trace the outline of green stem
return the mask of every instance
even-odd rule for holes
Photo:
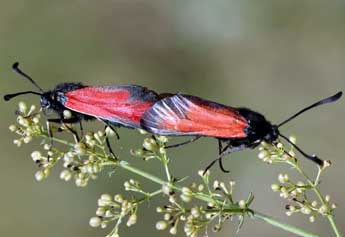
[[[259,219],[264,221],[276,227],[280,228],[284,230],[295,234],[300,236],[309,237],[321,237],[318,235],[310,233],[291,225],[284,223],[283,223],[263,214],[255,211],[253,215],[255,219]]]

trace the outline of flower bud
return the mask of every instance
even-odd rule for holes
[[[289,139],[290,142],[294,144],[296,144],[297,138],[294,136],[290,136]]]
[[[77,178],[75,181],[75,183],[77,187],[83,187],[87,186],[87,180],[85,179]]]
[[[278,192],[280,189],[280,185],[276,184],[273,184],[272,183],[271,188],[273,192]]]
[[[167,224],[165,221],[160,221],[156,223],[156,229],[158,230],[162,230],[166,229],[168,225]]]
[[[23,114],[25,114],[27,110],[27,106],[24,102],[20,101],[22,102],[19,102],[18,106],[19,108],[19,112]]]
[[[12,132],[16,132],[18,128],[17,127],[17,126],[13,124],[9,126],[9,130]]]
[[[43,171],[41,170],[40,170],[36,172],[35,175],[35,179],[38,181],[42,181],[45,177],[45,175]]]
[[[180,194],[180,199],[181,197],[182,201],[186,202],[190,202],[192,199],[191,195],[182,194],[181,196]]]
[[[60,179],[65,180],[63,181],[68,181],[72,178],[72,174],[70,170],[63,170],[60,174]]]
[[[115,136],[115,132],[114,131],[111,127],[107,126],[105,130],[105,133],[107,137],[114,137]]]
[[[114,196],[114,201],[120,203],[122,203],[124,199],[122,195],[120,194],[118,194]]]
[[[260,159],[264,159],[264,158],[269,156],[269,155],[268,151],[264,150],[263,149],[260,153],[259,151],[258,158]]]
[[[198,218],[201,214],[200,209],[197,207],[193,207],[191,210],[191,215],[192,213],[193,217]]]
[[[245,209],[247,204],[246,204],[245,200],[240,200],[238,204],[241,209]]]
[[[72,112],[69,110],[65,110],[64,109],[63,114],[64,119],[68,119],[72,118]]]
[[[31,156],[34,162],[37,162],[41,160],[42,158],[42,156],[40,152],[39,151],[35,151],[31,153]]]
[[[177,229],[175,225],[174,227],[170,228],[169,233],[172,235],[176,235],[177,231]]]
[[[131,214],[126,224],[129,228],[131,226],[135,224],[136,224],[137,220],[137,215],[136,214],[132,214],[132,216]]]
[[[99,227],[101,225],[102,221],[103,220],[99,217],[92,217],[89,222],[89,225],[92,227]]]
[[[82,143],[76,143],[74,146],[75,152],[79,155],[85,155],[86,153],[86,148],[84,144]]]
[[[143,147],[147,150],[149,151],[153,151],[157,149],[158,147],[156,141],[152,138],[145,138],[143,143]]]

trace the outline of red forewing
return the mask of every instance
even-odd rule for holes
[[[143,115],[141,122],[143,128],[155,134],[168,135],[176,135],[180,136],[185,135],[190,135],[209,136],[221,138],[242,138],[246,137],[245,129],[249,126],[246,119],[240,115],[236,109],[227,106],[212,102],[193,96],[178,94],[177,95],[165,98],[157,102],[147,111]]]
[[[123,85],[120,86],[85,87],[80,89],[70,91],[64,94],[60,99],[63,103],[65,107],[74,111],[92,116],[100,119],[130,127],[139,128],[140,126],[140,120],[142,115],[157,99],[157,94],[154,92],[144,87],[132,85]]]

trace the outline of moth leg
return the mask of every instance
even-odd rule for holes
[[[80,129],[81,137],[84,137],[84,131],[83,127],[82,122],[83,121],[79,120],[79,125]]]
[[[223,165],[222,160],[223,157],[222,157],[218,159],[219,166],[221,170],[225,173],[229,173],[230,171],[225,169]],[[221,140],[218,139],[218,155],[222,154],[223,151],[222,144]],[[226,149],[224,150],[228,149],[228,145],[229,146],[228,144],[224,149]]]
[[[189,140],[186,141],[181,143],[170,145],[165,147],[166,149],[179,147],[193,142],[199,139],[200,138],[202,137],[200,136],[195,136]]]
[[[79,122],[81,123],[81,121],[77,118],[62,119],[64,118],[61,119],[48,119],[49,122],[54,123],[64,124],[68,131],[72,133],[74,136],[77,142],[81,141],[80,140],[78,133],[73,129],[65,124],[69,124]]]
[[[211,162],[205,169],[203,173],[203,176],[215,163],[215,162],[219,161],[221,159],[226,155],[236,151],[240,151],[246,148],[246,146],[245,145],[241,145],[236,147],[232,147],[229,145],[227,145],[225,149],[223,149],[222,153],[218,155],[218,157]]]
[[[110,142],[108,136],[104,136],[106,137],[105,139],[107,147],[110,153],[113,157],[114,159],[118,159],[118,158],[113,151],[111,147]],[[119,138],[118,134],[111,126],[107,125],[106,125],[104,129],[106,130],[107,126],[108,127],[114,131],[117,136],[118,140]]]
[[[112,147],[111,149],[110,141],[108,137],[107,135],[105,139],[107,147],[109,152],[113,157],[114,159],[118,159],[118,158],[113,151]],[[103,121],[105,124],[105,129],[104,127],[105,131],[108,126],[114,133],[115,133],[118,140],[120,139],[120,137],[115,128],[113,128],[113,127],[109,122],[105,121]]]
[[[114,127],[113,128],[112,124],[107,121],[103,120],[100,120],[107,126],[104,128],[108,127],[114,132],[118,140],[120,140],[120,137],[118,133]]]

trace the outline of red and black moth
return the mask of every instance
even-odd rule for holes
[[[304,152],[297,146],[289,141],[287,137],[281,134],[278,128],[285,124],[304,112],[310,109],[320,105],[333,102],[337,100],[343,95],[341,91],[332,96],[321,100],[303,109],[289,118],[277,125],[274,125],[270,122],[261,114],[247,108],[235,108],[206,100],[195,96],[180,94],[165,98],[157,102],[148,110],[143,115],[141,121],[141,127],[147,131],[156,134],[171,136],[196,136],[191,142],[201,137],[213,137],[219,140],[219,156],[205,170],[209,169],[218,159],[221,169],[225,172],[221,160],[223,156],[235,151],[239,151],[248,148],[255,148],[263,141],[270,143],[275,143],[279,136],[290,143],[304,156],[322,166],[325,162],[315,155],[309,155]],[[221,147],[224,142],[226,147]]]
[[[5,95],[4,98],[7,101],[17,96],[25,94],[32,94],[39,95],[42,109],[55,111],[60,118],[54,119],[48,119],[49,122],[64,123],[81,123],[82,120],[87,120],[98,119],[108,125],[123,126],[129,128],[140,128],[140,121],[142,114],[158,100],[157,93],[144,87],[135,85],[103,86],[86,86],[80,83],[63,83],[59,84],[53,89],[45,92],[33,79],[18,68],[19,63],[14,63],[12,67],[15,71],[31,82],[39,91],[26,91]],[[70,110],[72,115],[70,118],[66,119],[63,114],[65,110]]]

